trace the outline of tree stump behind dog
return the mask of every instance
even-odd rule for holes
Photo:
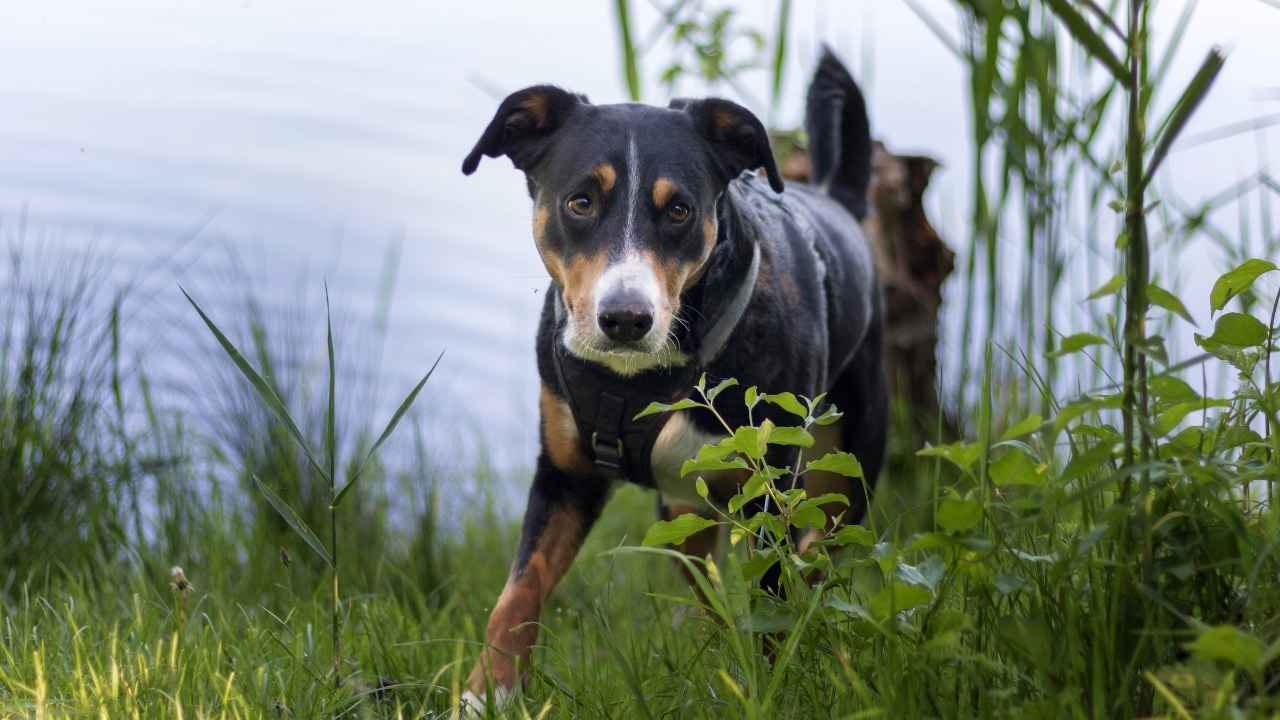
[[[885,294],[886,348],[892,395],[909,410],[914,432],[921,438],[933,438],[937,435],[940,409],[937,388],[938,323],[942,300],[941,286],[954,269],[955,254],[940,238],[924,213],[923,196],[938,161],[924,155],[894,155],[880,142],[874,143],[873,174],[869,191],[871,212],[862,225],[874,245]],[[781,153],[784,178],[804,182],[811,177],[808,155],[789,138],[784,137],[775,145]],[[954,436],[954,424],[942,416],[943,434]]]

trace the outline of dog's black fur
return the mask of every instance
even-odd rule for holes
[[[672,315],[665,349],[674,343],[684,358],[696,356],[707,333],[747,274],[755,246],[760,250],[759,270],[750,300],[724,346],[704,368],[710,382],[735,377],[741,385],[722,394],[716,404],[732,426],[748,423],[741,390],[749,386],[814,396],[823,393],[845,413],[837,445],[859,457],[870,488],[882,464],[887,418],[881,298],[871,249],[858,224],[866,213],[871,147],[867,115],[860,91],[840,62],[827,51],[821,59],[808,94],[806,119],[815,184],[784,188],[763,126],[748,110],[725,100],[677,100],[665,109],[633,104],[595,106],[582,97],[548,85],[529,88],[507,97],[462,167],[471,174],[482,156],[508,156],[525,175],[535,206],[535,238],[552,277],[537,336],[538,369],[543,385],[543,447],[528,500],[523,535],[510,580],[490,621],[487,652],[470,679],[470,690],[481,695],[488,679],[509,690],[520,677],[515,662],[527,663],[530,635],[511,640],[519,623],[531,623],[605,503],[613,478],[603,477],[591,461],[589,444],[565,416],[572,411],[557,360],[608,365],[620,381],[642,387],[671,371],[669,362],[648,362],[655,348],[627,341],[605,346],[568,337],[595,320],[588,311],[604,302],[584,290],[625,257],[645,257],[668,292]],[[686,411],[687,427],[711,437],[723,431],[719,423],[706,411]],[[844,520],[858,522],[868,506],[862,483],[851,483],[846,492],[853,504]],[[796,421],[770,404],[755,409],[755,422],[769,416],[780,426]],[[794,455],[779,447],[770,460],[784,467]]]

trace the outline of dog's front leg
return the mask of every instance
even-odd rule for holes
[[[537,622],[546,598],[571,565],[584,538],[600,513],[608,493],[608,481],[576,477],[557,469],[545,454],[540,458],[529,496],[517,553],[506,584],[489,618],[485,635],[485,647],[468,680],[467,702],[480,706],[490,681],[495,693],[494,702],[500,704],[509,698],[527,670],[532,648],[538,633]]]

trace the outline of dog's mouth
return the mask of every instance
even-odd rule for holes
[[[669,338],[655,347],[650,343],[642,341],[634,342],[620,342],[580,337],[570,328],[566,328],[563,339],[564,346],[571,354],[584,360],[603,365],[623,376],[628,376],[659,367],[685,364],[689,359],[674,339]]]

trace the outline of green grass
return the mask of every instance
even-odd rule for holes
[[[700,608],[660,548],[640,547],[654,520],[653,497],[634,487],[620,491],[546,610],[529,683],[506,717],[1239,717],[1271,717],[1280,711],[1280,515],[1272,501],[1280,483],[1280,388],[1270,368],[1276,328],[1274,266],[1255,260],[1225,275],[1213,291],[1216,328],[1197,342],[1238,378],[1232,393],[1209,398],[1187,381],[1200,365],[1152,375],[1149,414],[1137,420],[1152,440],[1150,461],[1126,466],[1118,423],[1119,389],[1060,399],[1030,366],[1010,377],[990,347],[971,439],[914,449],[897,438],[867,526],[831,533],[819,550],[801,555],[766,522],[755,546],[741,542],[710,564],[694,558],[711,604]],[[425,477],[376,463],[337,513],[316,506],[310,518],[280,526],[278,504],[331,496],[337,471],[320,472],[295,450],[299,438],[325,449],[326,465],[353,476],[375,443],[355,441],[339,454],[328,402],[311,411],[285,395],[279,404],[313,431],[263,433],[262,455],[215,453],[232,480],[197,494],[198,464],[143,462],[154,455],[184,457],[193,441],[158,418],[101,443],[101,424],[65,425],[62,446],[45,442],[66,404],[27,404],[0,439],[0,457],[30,461],[66,447],[85,448],[47,470],[24,470],[24,487],[61,489],[67,505],[30,503],[9,518],[22,532],[5,534],[7,552],[25,561],[0,594],[0,717],[448,717],[509,566],[517,530],[514,520],[495,516],[485,498],[459,503],[460,490],[488,484],[481,471],[422,489]],[[57,343],[55,353],[8,355],[17,378],[48,377],[39,396],[59,398],[80,376],[37,371],[84,352],[110,367],[118,348]],[[92,417],[142,406],[159,418],[141,380],[81,400]],[[324,524],[338,521],[328,540],[343,559],[340,594],[333,593],[333,569],[298,536],[297,522]],[[113,486],[121,467],[133,481],[160,490],[141,518],[129,508],[128,493],[102,499],[77,491]],[[724,446],[756,467],[765,441],[802,442],[805,429],[768,432],[761,426]],[[270,360],[264,324],[255,322],[257,342],[261,386],[307,386]],[[291,493],[267,504],[237,477],[262,471],[240,463],[270,457],[263,479]],[[762,596],[752,580],[772,558],[784,562],[785,601]],[[784,524],[812,523],[804,497],[778,489],[770,489]],[[1119,339],[1097,336],[1063,344],[1063,350],[1119,355]],[[26,347],[48,335],[38,323],[9,328],[6,347]],[[43,538],[81,516],[110,520],[74,525],[76,542],[50,546]],[[30,381],[4,384],[1,409],[31,395]],[[1018,400],[1026,383],[1053,415],[1030,414]],[[390,507],[411,508],[408,527],[391,523]],[[737,513],[723,519],[735,528],[765,521]],[[826,578],[811,588],[800,577],[814,567]],[[171,587],[175,564],[194,588]],[[806,412],[793,398],[766,400]],[[112,328],[117,312],[108,308],[100,326]],[[240,380],[252,400],[265,393]],[[374,437],[359,425],[348,436]]]
[[[814,523],[810,498],[761,481],[779,516],[725,514],[723,524],[757,533],[713,560],[691,559],[710,605],[695,602],[664,549],[641,546],[654,521],[654,498],[638,488],[620,489],[543,614],[532,674],[508,717],[653,718],[945,718],[1280,717],[1280,374],[1275,369],[1280,270],[1266,260],[1247,260],[1255,243],[1274,258],[1275,239],[1231,238],[1205,219],[1215,204],[1171,213],[1146,183],[1222,63],[1214,53],[1159,123],[1153,101],[1181,29],[1150,72],[1147,4],[1131,0],[1125,29],[1108,27],[1095,2],[961,2],[964,43],[948,40],[970,69],[976,153],[1000,153],[998,176],[977,165],[963,321],[975,328],[983,312],[990,336],[964,364],[966,383],[942,399],[968,434],[917,447],[898,429],[868,523],[828,535],[816,550],[800,555],[775,525]],[[249,297],[245,311],[218,318],[229,340],[210,344],[196,397],[213,398],[199,424],[155,403],[144,355],[120,324],[128,293],[112,293],[90,266],[36,276],[15,252],[4,285],[19,290],[0,315],[0,717],[449,718],[510,564],[518,524],[492,511],[499,484],[482,464],[462,477],[432,472],[420,431],[412,456],[389,462],[372,455],[385,433],[360,411],[376,404],[336,370],[334,354],[396,342],[387,337],[346,345],[330,334],[326,377],[303,374],[296,321],[274,322]],[[1171,358],[1162,338],[1188,315],[1174,293],[1151,284],[1148,254],[1176,251],[1175,238],[1203,234],[1221,244],[1230,267],[1210,296],[1213,317],[1197,329],[1198,356]],[[1056,328],[1052,307],[1066,300],[1064,222],[1093,225],[1107,203],[1126,212],[1127,235],[1090,230],[1084,244],[1103,263],[1084,328]],[[977,257],[985,256],[989,278],[1002,276],[997,241],[1020,224],[1031,263],[1013,329],[994,323],[997,297],[974,301]],[[712,459],[760,466],[766,441],[803,442],[812,417],[786,432],[746,430]],[[742,30],[716,7],[694,4],[688,51],[717,47]],[[1102,94],[1060,82],[1062,58],[1111,73]],[[764,596],[751,580],[772,560],[782,560],[786,600]],[[778,3],[773,88],[780,88],[790,3]],[[1099,128],[1128,119],[1131,132],[1095,154]],[[639,46],[625,42],[626,77],[637,92]],[[734,79],[717,50],[705,71]],[[1105,167],[1126,158],[1125,187]],[[243,351],[240,369],[225,361],[232,342]],[[1083,219],[1060,213],[1085,195]],[[894,429],[915,426],[897,405]],[[817,567],[825,577],[811,586],[802,577]],[[192,587],[175,587],[173,565]],[[1030,192],[1025,207],[1005,202]]]

